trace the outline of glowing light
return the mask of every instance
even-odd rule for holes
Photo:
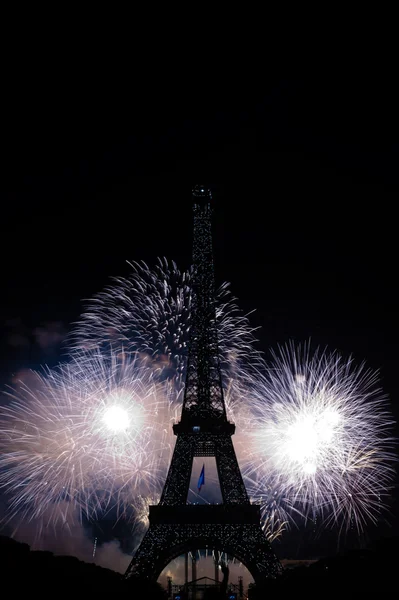
[[[317,469],[316,463],[308,462],[303,465],[303,471],[309,475],[311,475],[315,473]]]
[[[74,358],[55,369],[35,374],[37,384],[28,388],[24,383],[10,392],[11,403],[0,408],[0,487],[5,490],[9,499],[9,518],[39,518],[44,515],[54,522],[64,517],[57,508],[66,502],[75,506],[89,518],[97,518],[104,511],[115,507],[119,515],[129,509],[132,500],[138,493],[154,494],[163,482],[170,458],[170,424],[173,408],[173,398],[168,383],[155,382],[152,370],[138,359],[124,352],[105,355],[95,351],[75,354]]]
[[[151,269],[143,262],[131,263],[131,274],[125,278],[116,278],[112,284],[89,301],[88,305],[70,339],[71,350],[100,349],[104,354],[111,348],[122,346],[128,351],[147,357],[152,366],[157,368],[159,377],[173,379],[183,388],[192,316],[192,288],[193,268],[182,272],[173,261],[169,262],[165,259],[158,259],[156,266]],[[247,315],[243,315],[230,291],[228,283],[224,283],[216,290],[215,299],[219,349],[223,381],[231,387],[237,380],[246,378],[249,370],[263,367],[261,353],[255,349],[257,341]]]
[[[131,277],[119,280],[93,300],[75,332],[71,362],[37,377],[37,390],[22,386],[11,393],[12,403],[0,409],[0,486],[7,491],[10,502],[10,514],[25,517],[37,516],[54,506],[54,519],[59,518],[55,506],[66,499],[77,505],[86,516],[93,517],[114,505],[120,513],[130,510],[133,497],[155,497],[162,489],[174,444],[171,423],[179,419],[191,322],[191,271],[182,272],[162,260],[152,271],[144,263],[132,265]],[[359,530],[369,521],[376,521],[385,505],[394,473],[392,422],[386,399],[379,390],[377,375],[344,359],[335,353],[311,353],[290,346],[277,353],[268,367],[254,348],[255,336],[247,317],[242,316],[225,283],[217,292],[217,321],[227,414],[236,424],[235,447],[248,491],[252,499],[261,504],[270,538],[281,533],[286,523],[318,512],[323,518],[319,521],[344,527],[354,523]],[[114,349],[120,345],[128,349],[118,354]]]
[[[335,443],[338,432],[338,424],[340,420],[340,416],[335,412],[329,409],[321,410],[321,412],[317,409],[318,414],[300,413],[294,418],[294,422],[289,425],[283,421],[282,423],[283,431],[281,431],[281,444],[280,451],[282,460],[290,459],[293,463],[297,463],[304,473],[313,474],[317,469],[317,460],[322,454],[330,451],[329,445]]]
[[[116,406],[111,406],[106,409],[103,416],[103,420],[106,426],[112,431],[117,432],[126,430],[129,426],[130,423],[127,411],[120,407]]]
[[[395,441],[392,436],[393,420],[389,412],[387,399],[378,387],[378,375],[362,366],[356,367],[351,359],[347,361],[337,354],[317,351],[312,355],[307,347],[297,349],[291,344],[276,353],[266,371],[260,374],[251,387],[243,391],[246,401],[245,406],[232,403],[231,410],[235,415],[239,443],[237,447],[246,483],[253,498],[262,504],[265,514],[274,515],[281,522],[318,513],[322,518],[320,522],[348,527],[354,524],[360,531],[368,521],[377,522],[388,496],[394,474],[395,455],[394,450]]]

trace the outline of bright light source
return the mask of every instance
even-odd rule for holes
[[[129,426],[130,423],[127,411],[120,407],[116,406],[112,406],[107,408],[103,416],[103,421],[107,427],[109,429],[116,432],[126,430]]]
[[[311,462],[309,462],[303,465],[303,472],[309,475],[316,473],[317,468],[315,464]]]

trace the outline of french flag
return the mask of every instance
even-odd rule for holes
[[[204,469],[205,467],[204,463],[199,477],[199,478],[197,486],[198,488],[198,492],[200,492],[202,487],[205,483],[205,473]]]

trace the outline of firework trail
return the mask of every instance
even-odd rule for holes
[[[132,271],[127,278],[114,278],[112,284],[90,301],[76,328],[71,337],[71,348],[100,348],[105,350],[123,345],[128,351],[135,351],[149,357],[162,367],[164,373],[183,385],[191,320],[192,286],[193,270],[180,271],[174,262],[169,263],[166,259],[159,259],[154,269],[150,269],[144,262],[131,264]],[[247,315],[243,315],[236,304],[236,300],[231,294],[228,283],[224,283],[216,290],[216,314],[219,338],[221,367],[224,382],[247,377],[249,367],[262,364],[261,354],[255,349],[256,339]]]
[[[236,420],[241,435],[237,445],[246,483],[251,495],[263,505],[264,514],[281,522],[293,520],[297,514],[305,517],[319,515],[325,524],[338,525],[341,529],[353,526],[360,532],[369,521],[376,523],[385,506],[394,475],[394,440],[392,436],[393,421],[388,409],[388,402],[378,386],[378,375],[364,366],[356,367],[351,359],[347,361],[337,354],[317,351],[312,355],[307,347],[297,349],[291,344],[274,354],[266,372],[259,374],[255,385],[245,390],[247,403],[246,409],[237,411]]]
[[[134,499],[138,493],[153,494],[158,492],[170,460],[170,434],[173,405],[167,385],[155,381],[153,372],[126,352],[104,356],[97,351],[86,353],[78,353],[69,363],[61,364],[58,368],[35,374],[37,385],[29,388],[23,384],[8,393],[10,403],[0,408],[0,487],[5,489],[9,498],[9,519],[16,517],[29,520],[43,516],[54,523],[66,517],[60,511],[61,506],[75,505],[86,518],[94,518],[115,507],[120,511],[126,510],[125,498]]]

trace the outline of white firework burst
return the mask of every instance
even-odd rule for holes
[[[58,506],[72,503],[88,518],[95,517],[114,507],[123,512],[126,507],[125,498],[133,498],[139,493],[150,494],[159,489],[169,463],[171,450],[170,422],[173,412],[173,402],[167,385],[155,381],[154,374],[136,358],[125,352],[105,356],[98,351],[77,354],[70,362],[41,374],[35,373],[36,385],[29,387],[23,384],[8,393],[10,403],[0,408],[0,487],[6,490],[9,500],[9,517],[37,518],[45,514],[47,519],[55,521],[61,517]]]
[[[183,381],[186,361],[191,322],[193,268],[181,272],[174,262],[169,263],[166,259],[159,259],[154,269],[150,269],[144,262],[135,262],[131,264],[131,274],[125,278],[114,278],[113,283],[91,300],[71,336],[71,348],[101,348],[118,347],[122,344],[130,351],[135,351],[148,357],[162,367],[164,375]],[[225,283],[216,290],[216,314],[222,374],[225,382],[246,377],[248,366],[261,365],[261,353],[255,349],[256,343],[255,331],[250,325],[247,315],[243,315],[229,289],[229,284]]]
[[[290,344],[275,354],[266,372],[259,374],[256,384],[246,390],[247,410],[236,412],[241,433],[238,447],[246,481],[252,495],[262,503],[265,513],[276,515],[282,522],[299,515],[305,518],[310,514],[320,514],[325,522],[343,527],[355,526],[360,531],[368,521],[376,522],[381,514],[394,477],[395,441],[392,436],[393,420],[388,408],[388,401],[378,386],[378,374],[362,366],[356,367],[352,359],[346,360],[337,353],[315,351],[312,355],[306,346],[297,350]]]

